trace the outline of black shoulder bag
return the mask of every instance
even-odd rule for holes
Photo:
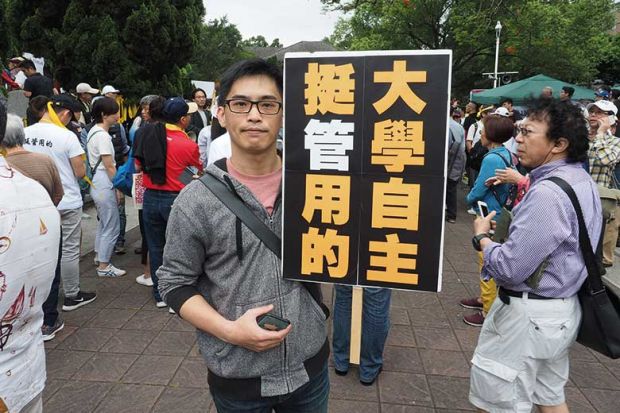
[[[560,187],[569,197],[577,215],[579,226],[579,238],[580,246],[588,272],[588,276],[578,294],[582,309],[582,320],[579,330],[577,340],[581,344],[613,359],[620,358],[620,300],[615,294],[604,286],[601,277],[605,272],[599,256],[594,253],[587,231],[582,211],[576,195],[571,186],[561,178],[552,177],[548,179]],[[601,248],[604,229],[602,230],[597,251]]]
[[[200,178],[200,182],[211,192],[235,215],[281,260],[281,239],[261,220],[237,197],[227,188],[225,184],[210,174],[206,173]],[[322,309],[328,319],[330,313],[328,307],[323,303],[321,289],[318,283],[301,282],[313,298]]]

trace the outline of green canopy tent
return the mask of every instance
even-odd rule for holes
[[[552,88],[554,97],[559,99],[559,92],[563,86],[569,86],[575,89],[573,100],[579,100],[583,99],[594,100],[594,91],[589,89],[558,80],[541,74],[496,88],[473,94],[471,99],[475,102],[482,104],[499,104],[503,98],[511,98],[514,105],[520,105],[532,97],[538,97],[544,87],[548,86]]]

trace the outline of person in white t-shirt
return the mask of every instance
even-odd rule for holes
[[[112,181],[116,173],[116,168],[114,148],[111,137],[108,132],[110,128],[118,122],[120,114],[118,105],[115,100],[109,97],[103,97],[94,103],[91,112],[95,124],[88,133],[86,146],[88,153],[88,159],[93,175],[90,193],[97,209],[97,214],[99,218],[95,242],[95,261],[98,262],[97,275],[101,277],[117,277],[125,275],[126,271],[117,268],[110,262],[120,230],[120,220],[118,205],[121,201],[121,195],[114,189]]]
[[[57,95],[52,98],[43,116],[39,122],[25,129],[25,140],[24,149],[48,155],[53,159],[60,174],[64,195],[57,207],[61,217],[62,235],[62,255],[60,269],[64,293],[63,311],[72,311],[95,300],[97,295],[93,292],[80,291],[79,266],[81,235],[82,199],[77,179],[85,176],[84,150],[75,134],[66,128],[76,112],[81,112],[81,107],[77,101],[68,95]]]

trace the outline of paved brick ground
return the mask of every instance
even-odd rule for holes
[[[155,307],[148,288],[136,284],[134,278],[141,273],[138,256],[131,253],[115,259],[119,267],[128,269],[129,275],[120,279],[96,279],[91,254],[82,260],[82,288],[97,290],[98,300],[83,308],[63,315],[67,326],[56,339],[46,344],[47,352],[48,384],[44,394],[45,413],[114,412],[215,412],[207,387],[205,369],[198,353],[194,330],[178,317]],[[385,354],[384,372],[371,388],[358,384],[355,368],[345,377],[331,376],[330,412],[353,412],[412,413],[473,411],[467,400],[469,365],[479,330],[461,322],[463,310],[457,305],[459,298],[476,295],[478,291],[476,257],[470,245],[470,218],[461,204],[457,223],[446,226],[443,292],[437,294],[394,292],[391,312],[392,326]],[[618,413],[620,398],[620,360],[614,362],[577,345],[571,351],[571,379],[566,391],[572,412],[597,412]],[[134,229],[128,239],[136,246],[138,233]],[[332,299],[327,288],[327,301]]]

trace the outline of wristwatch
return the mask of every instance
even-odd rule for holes
[[[473,248],[477,251],[482,251],[480,243],[482,239],[487,238],[491,238],[491,235],[488,233],[483,233],[481,234],[475,235],[472,239]]]

